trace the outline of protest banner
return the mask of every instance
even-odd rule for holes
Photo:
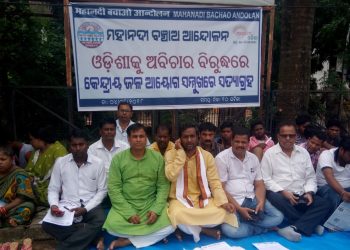
[[[260,69],[262,8],[232,8],[196,6],[165,5],[113,4],[96,4],[73,3],[70,7],[70,17],[77,92],[78,111],[114,110],[120,101],[126,101],[132,104],[136,110],[231,107],[260,106]]]

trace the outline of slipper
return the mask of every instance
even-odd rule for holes
[[[1,247],[1,250],[10,250],[10,243],[8,242],[4,243],[3,243]]]
[[[10,245],[10,250],[18,250],[19,244],[18,242],[11,242]]]
[[[32,250],[32,240],[33,239],[27,238],[23,240],[23,244],[22,245],[21,250]]]

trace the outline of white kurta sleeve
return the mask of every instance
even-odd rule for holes
[[[263,179],[265,184],[266,190],[269,190],[274,192],[278,192],[283,190],[283,187],[276,183],[273,178],[273,169],[275,168],[272,155],[268,150],[264,155],[262,160],[261,163],[261,171]]]
[[[97,176],[96,175],[97,185],[97,191],[95,196],[87,203],[85,207],[87,211],[89,211],[99,205],[103,200],[106,196],[107,192],[106,175],[106,172],[102,162],[98,165],[100,166],[95,166],[93,167],[98,167]]]

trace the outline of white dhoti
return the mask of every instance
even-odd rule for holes
[[[187,234],[192,235],[195,242],[197,243],[200,239],[200,232],[202,231],[202,227],[208,228],[212,228],[218,226],[218,224],[216,225],[204,225],[200,226],[190,225],[179,224],[178,227],[180,230]]]
[[[133,245],[137,248],[147,247],[156,243],[162,240],[175,231],[175,229],[170,225],[160,230],[150,234],[146,235],[137,235],[137,236],[121,234],[113,233],[109,232],[110,234],[115,236],[124,238],[128,238]]]

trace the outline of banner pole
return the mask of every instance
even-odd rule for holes
[[[266,61],[266,53],[267,27],[267,15],[264,9],[262,12],[263,13],[262,18],[262,24],[261,43],[261,62],[260,81],[260,102],[259,113],[259,117],[264,117],[264,108],[266,100],[265,98],[264,100],[264,93],[266,81],[266,69],[265,65]]]
[[[66,63],[66,81],[67,87],[72,87],[72,72],[71,53],[71,38],[70,31],[69,12],[68,8],[69,2],[69,0],[63,0],[64,22],[65,51]],[[73,106],[72,93],[70,89],[67,89],[67,96],[68,116],[68,120],[70,124],[74,124],[73,119]],[[69,126],[69,132],[71,132],[73,126]]]
[[[71,40],[70,29],[69,25],[70,25],[69,19],[69,15],[68,10],[69,0],[63,0],[64,4],[64,26],[65,46],[66,66],[66,83],[68,87],[72,87],[72,73],[71,66],[72,68],[71,61]]]
[[[269,29],[268,55],[267,62],[267,69],[266,84],[267,98],[269,98],[271,89],[271,75],[272,71],[273,55],[273,47],[274,27],[275,11],[275,7],[272,7],[270,12]]]

